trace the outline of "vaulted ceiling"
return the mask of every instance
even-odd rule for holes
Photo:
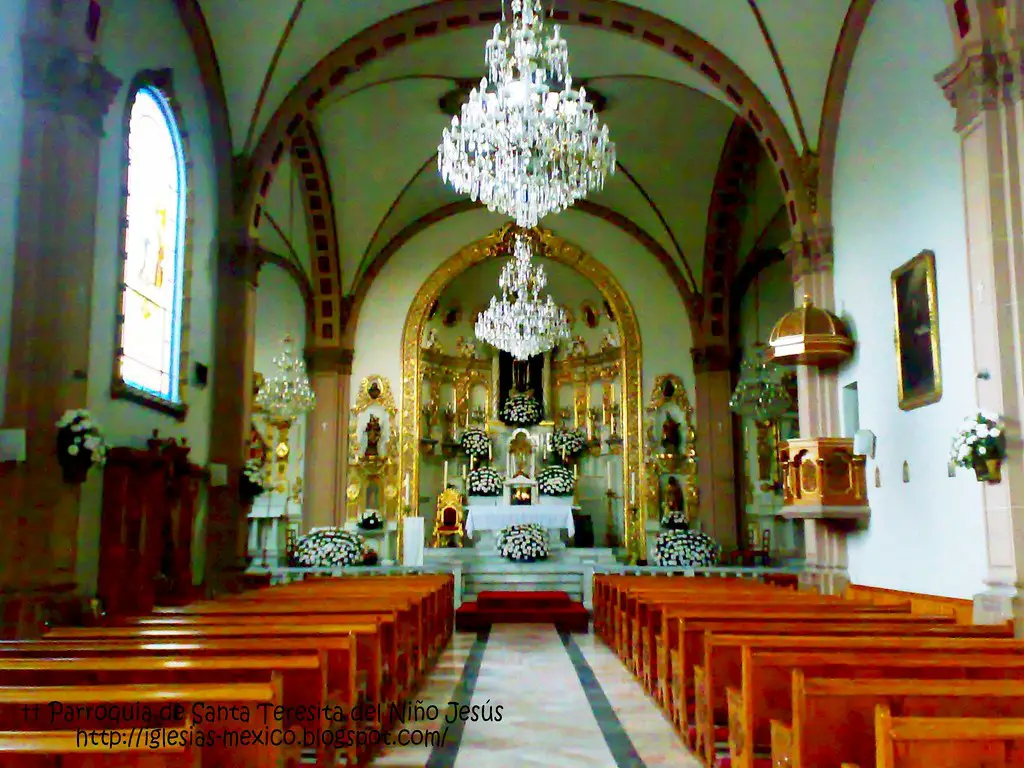
[[[829,74],[850,0],[634,0],[628,5],[602,0],[555,0],[554,9],[572,3],[578,22],[564,28],[573,74],[608,100],[603,115],[619,148],[620,169],[603,192],[592,197],[594,213],[608,212],[630,221],[668,253],[699,291],[712,196],[726,139],[741,109],[699,69],[627,32],[629,13],[643,12],[656,38],[662,26],[679,25],[708,43],[741,69],[774,110],[797,154],[815,149]],[[437,101],[460,80],[476,80],[484,74],[483,48],[491,30],[472,25],[397,46],[356,69],[318,102],[308,121],[318,141],[333,202],[342,288],[349,291],[376,255],[395,236],[423,215],[461,199],[442,184],[436,171],[436,146],[448,118]],[[416,0],[260,0],[258,13],[238,0],[198,0],[212,37],[225,92],[235,153],[251,154],[278,108],[323,58],[372,26],[418,7]],[[264,206],[272,221],[260,225],[260,237],[274,250],[292,249],[308,266],[302,217],[294,214],[303,181],[281,162]],[[750,178],[758,182],[744,214],[742,242],[749,248],[776,217],[784,199],[773,173],[760,170]],[[612,28],[579,24],[583,11],[610,14],[627,20]],[[500,0],[441,0],[453,8],[500,10]]]

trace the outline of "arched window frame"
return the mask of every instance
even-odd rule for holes
[[[188,377],[192,255],[193,196],[191,155],[187,133],[179,106],[175,98],[171,73],[167,70],[141,72],[133,80],[129,88],[123,118],[123,138],[120,237],[120,264],[118,282],[115,341],[111,393],[113,399],[125,399],[183,420],[187,417],[186,393]],[[130,152],[130,129],[133,106],[138,93],[145,90],[153,91],[159,96],[158,101],[172,130],[179,161],[179,190],[185,190],[179,199],[178,240],[176,251],[178,283],[176,300],[177,304],[176,354],[178,365],[175,384],[176,400],[127,383],[122,376],[121,363],[125,319],[121,308],[126,288],[128,187]]]

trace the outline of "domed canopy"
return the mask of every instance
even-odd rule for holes
[[[774,326],[769,339],[769,360],[781,365],[806,365],[823,368],[836,366],[851,357],[855,345],[848,333],[844,323],[833,313],[813,305],[809,296],[805,295],[803,306],[786,313]]]

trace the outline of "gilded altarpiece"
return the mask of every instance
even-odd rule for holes
[[[671,503],[666,485],[674,477],[681,487],[687,521],[697,520],[699,515],[699,493],[697,483],[697,458],[693,408],[681,378],[673,373],[658,376],[652,387],[645,414],[646,446],[644,486],[644,502],[647,517],[661,518]]]
[[[398,494],[398,468],[399,464],[398,411],[389,380],[381,376],[370,376],[362,379],[355,404],[350,411],[349,430],[348,485],[346,491],[346,518],[355,521],[361,513],[369,509],[376,509],[387,520],[397,519],[400,513]]]
[[[411,488],[420,489],[421,443],[428,443],[440,436],[439,417],[449,403],[438,403],[423,397],[424,382],[445,381],[455,387],[454,420],[465,427],[473,390],[479,386],[486,387],[489,416],[494,412],[497,393],[491,361],[480,359],[443,359],[421,349],[430,310],[448,284],[461,273],[495,256],[495,250],[507,236],[508,224],[491,235],[460,250],[429,276],[412,302],[403,331],[402,405],[399,432],[401,444],[398,477],[410,477]],[[605,266],[578,247],[545,230],[537,231],[545,256],[575,270],[599,289],[618,322],[622,345],[595,355],[552,362],[550,387],[557,392],[561,383],[572,381],[574,394],[569,425],[586,428],[596,410],[591,403],[592,382],[602,381],[602,404],[613,404],[613,381],[620,389],[619,408],[612,411],[616,421],[617,450],[622,456],[622,488],[628,488],[630,477],[643,477],[643,399],[641,377],[641,342],[637,317],[624,291]],[[641,558],[646,548],[644,521],[638,508],[625,515],[622,535],[632,557]],[[434,434],[424,434],[424,405],[432,412]],[[556,421],[564,421],[565,402],[548,409]],[[401,509],[399,514],[417,514],[418,504],[413,504],[408,511]]]

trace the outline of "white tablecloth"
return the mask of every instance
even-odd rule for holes
[[[404,521],[403,556],[403,566],[418,567],[423,566],[424,550],[424,517],[406,517]]]
[[[574,536],[574,525],[571,506],[563,504],[551,505],[540,504],[532,505],[508,505],[500,504],[495,506],[469,507],[465,525],[467,536],[473,536],[474,531],[487,530],[499,530],[513,524],[535,523],[549,529],[566,529],[569,536]]]

